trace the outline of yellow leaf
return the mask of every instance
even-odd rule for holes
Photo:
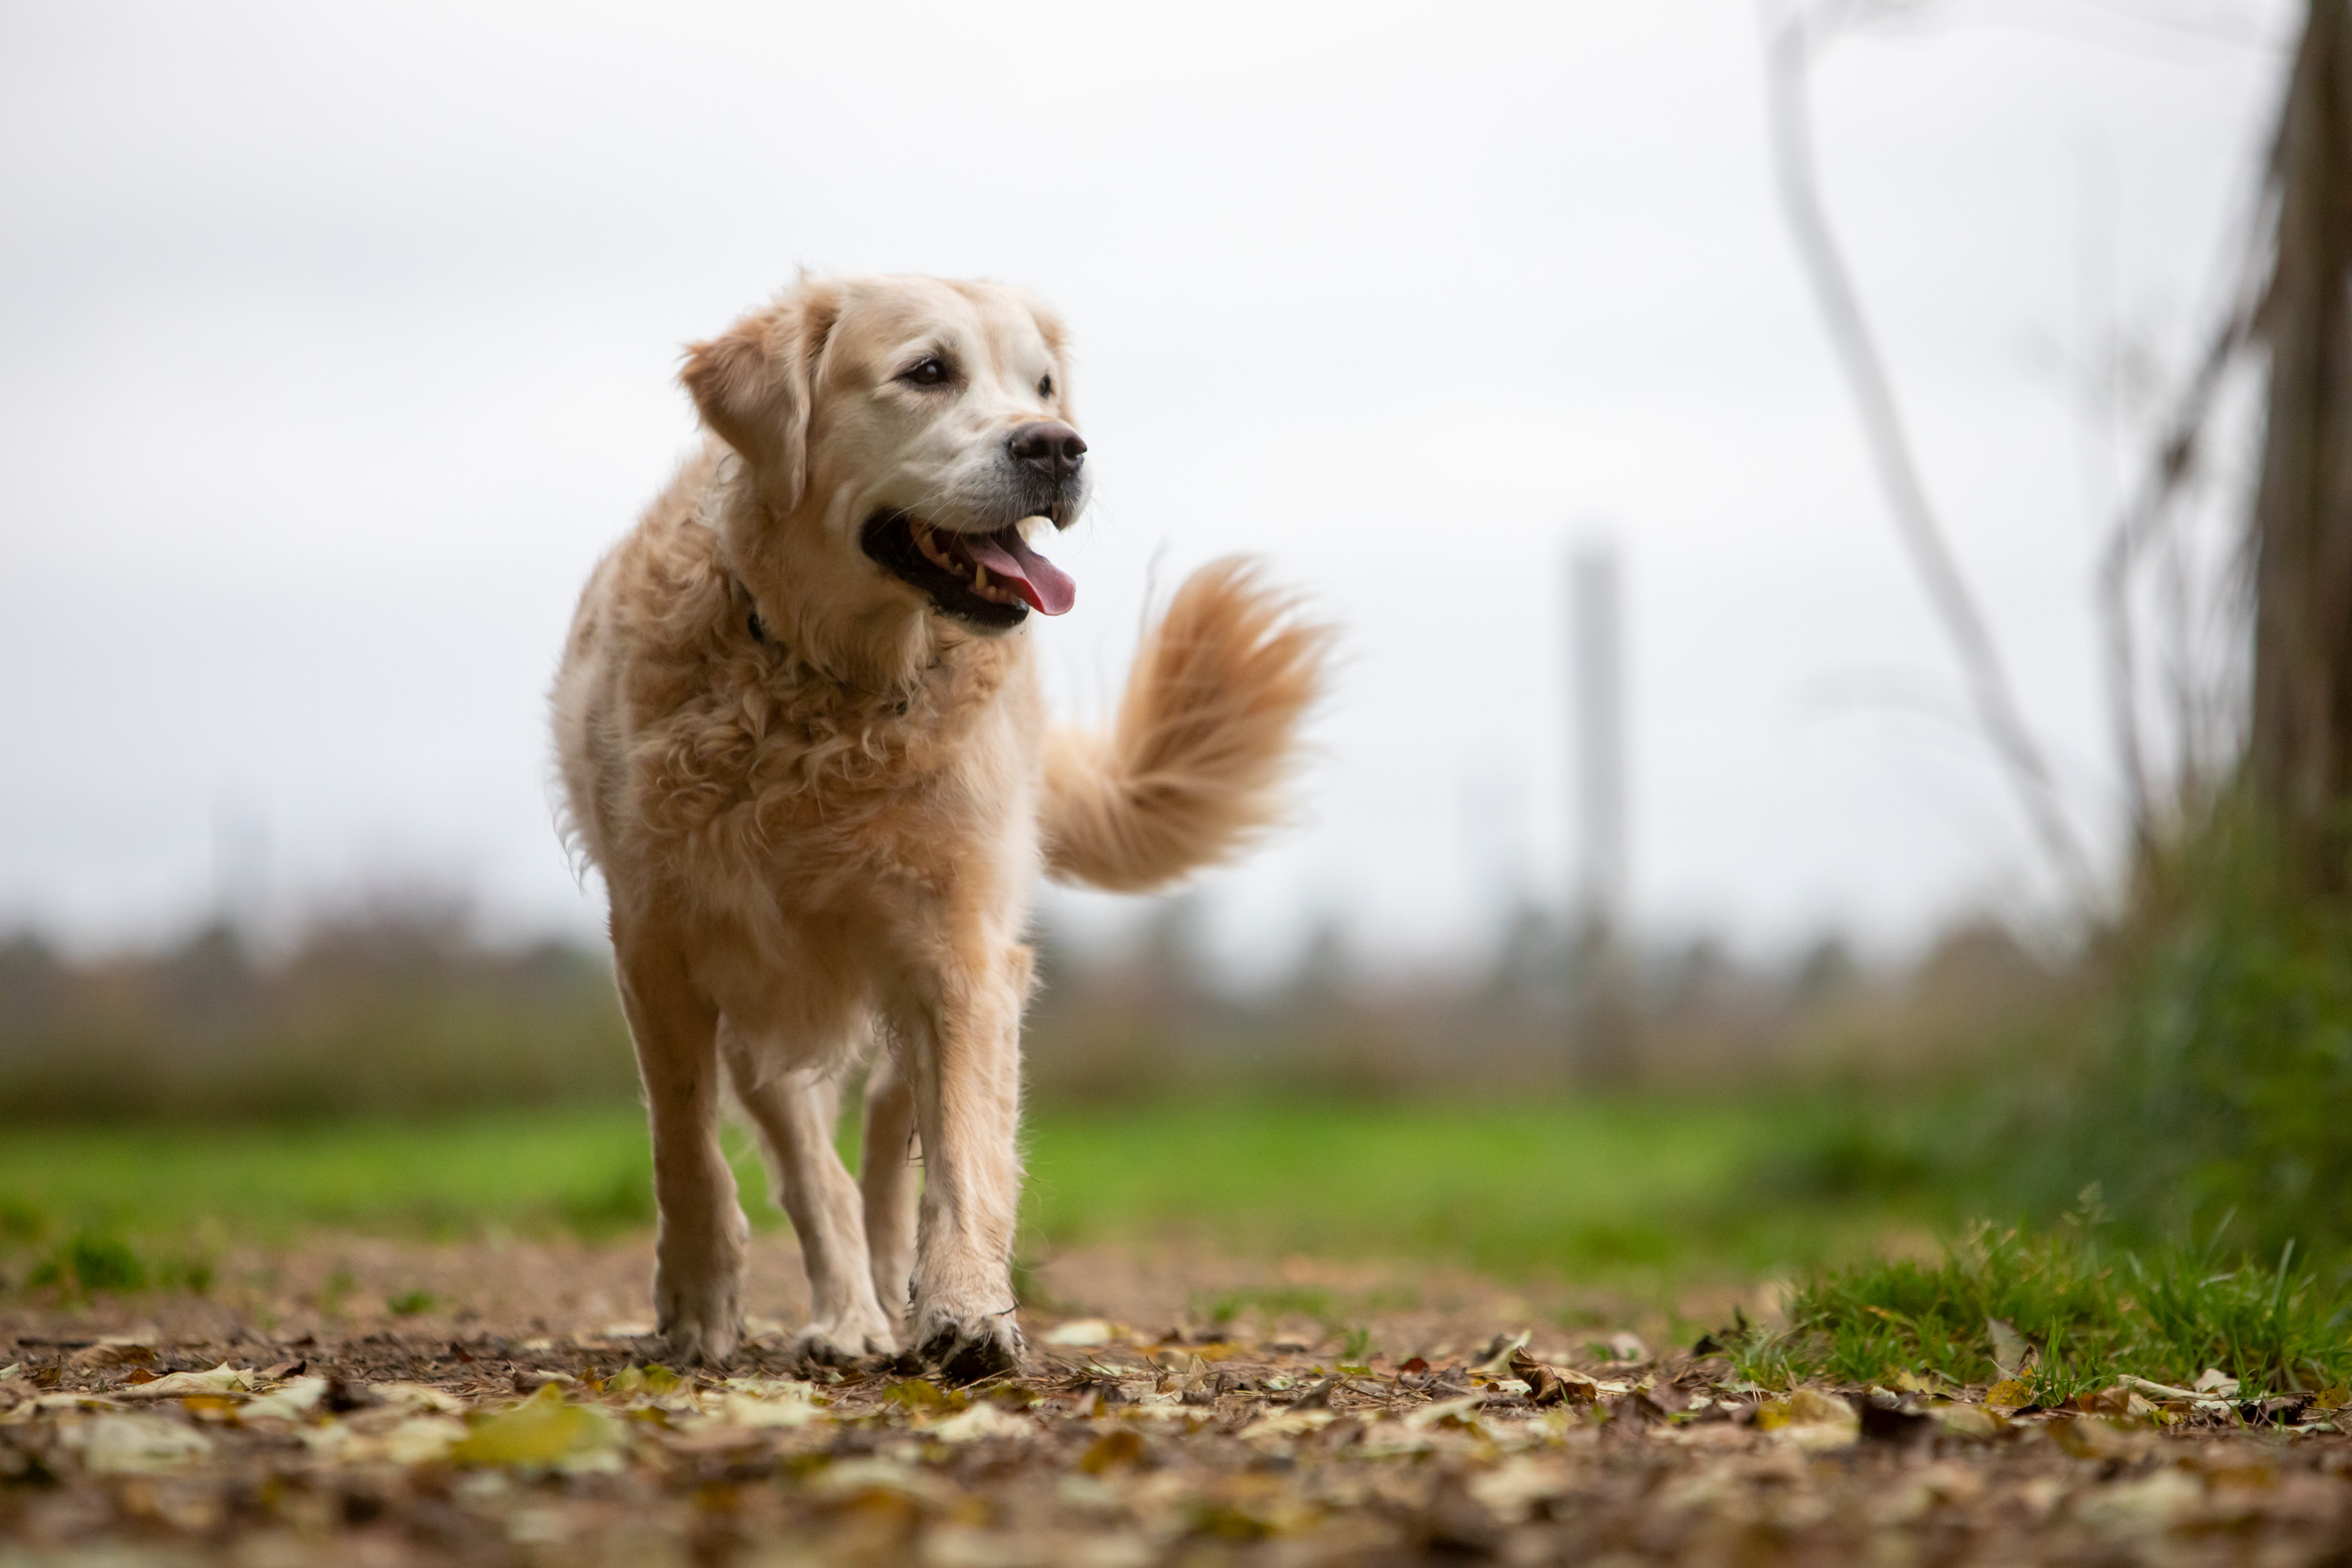
[[[1998,1436],[2005,1424],[2000,1417],[1977,1406],[1956,1404],[1943,1404],[1932,1406],[1929,1412],[1937,1418],[1946,1433],[1969,1438],[1988,1439]]]
[[[1118,1427],[1097,1438],[1084,1453],[1078,1462],[1080,1470],[1088,1475],[1098,1475],[1117,1465],[1139,1465],[1144,1450],[1143,1441],[1139,1434],[1129,1427]]]
[[[797,1399],[769,1399],[730,1391],[725,1396],[720,1408],[720,1419],[727,1424],[748,1427],[795,1428],[817,1419],[821,1412],[813,1403]]]
[[[451,1446],[446,1456],[453,1463],[523,1468],[581,1468],[596,1463],[617,1448],[621,1433],[603,1411],[565,1403],[559,1384],[548,1384],[523,1403],[490,1419]]]
[[[269,1394],[247,1401],[239,1411],[240,1420],[248,1423],[257,1419],[275,1418],[299,1420],[310,1415],[320,1404],[328,1388],[328,1379],[318,1376],[306,1376],[290,1380]]]
[[[1854,1425],[1859,1419],[1853,1407],[1843,1400],[1812,1388],[1800,1388],[1790,1394],[1788,1403],[1788,1418],[1790,1425]]]
[[[1096,1318],[1080,1318],[1062,1323],[1043,1335],[1045,1344],[1061,1347],[1079,1348],[1099,1346],[1110,1343],[1116,1336],[1115,1327],[1106,1320]]]
[[[1814,1389],[1800,1388],[1785,1398],[1758,1406],[1753,1422],[1759,1430],[1779,1434],[1783,1440],[1811,1450],[1851,1446],[1859,1436],[1859,1418],[1853,1407],[1842,1399]]]
[[[982,1401],[930,1428],[930,1436],[948,1443],[969,1442],[991,1437],[1028,1436],[1037,1429],[1024,1417],[1007,1414],[987,1401]]]
[[[397,1465],[421,1464],[446,1458],[453,1445],[466,1439],[466,1430],[461,1424],[446,1415],[429,1415],[404,1418],[373,1440],[361,1438],[359,1453],[365,1454],[371,1446],[381,1457]]]
[[[641,1366],[630,1365],[601,1384],[600,1390],[608,1395],[625,1396],[642,1394],[659,1398],[676,1392],[686,1384],[678,1374],[663,1365],[656,1363]]]
[[[2032,1392],[2024,1383],[2015,1378],[2008,1378],[1995,1384],[1986,1394],[1984,1404],[1989,1407],[2014,1410],[2032,1405],[2033,1401]]]
[[[935,1384],[919,1377],[898,1382],[885,1392],[884,1398],[910,1411],[950,1412],[961,1410],[969,1401],[961,1393],[943,1390]]]

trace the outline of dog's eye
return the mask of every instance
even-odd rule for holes
[[[929,386],[941,384],[950,378],[950,368],[943,359],[930,354],[901,373],[898,379],[916,385]]]
[[[1053,377],[1049,374],[1041,378],[1036,389],[1040,397],[1049,399],[1054,395],[1055,388]]]

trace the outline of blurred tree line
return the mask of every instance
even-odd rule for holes
[[[1031,1092],[1054,1100],[1096,1100],[1212,1093],[1469,1094],[1640,1084],[1695,1090],[1830,1078],[1903,1084],[1971,1071],[2059,1003],[2072,983],[1990,921],[1956,927],[1911,966],[1875,969],[1828,939],[1786,965],[1745,963],[1708,940],[1638,955],[1630,991],[1634,1065],[1598,1068],[1582,1031],[1580,951],[1542,911],[1523,911],[1484,969],[1401,973],[1354,953],[1336,925],[1317,931],[1286,976],[1244,994],[1227,984],[1204,954],[1202,902],[1183,895],[1159,901],[1138,939],[1114,953],[1084,959],[1045,930],[1039,934],[1041,984],[1025,1036]],[[482,940],[458,900],[405,894],[364,900],[315,921],[287,945],[266,952],[217,921],[162,950],[71,960],[31,933],[0,940],[0,1118],[279,1117],[336,1113],[427,1114],[476,1107],[626,1100],[637,1091],[632,1056],[604,954],[556,942],[509,948]]]
[[[1546,910],[1521,909],[1484,967],[1413,973],[1354,952],[1336,922],[1311,932],[1293,968],[1276,984],[1242,994],[1221,985],[1202,953],[1202,905],[1181,896],[1160,902],[1140,938],[1123,952],[1083,963],[1049,942],[1028,1036],[1027,1069],[1035,1091],[1058,1099],[1108,1099],[1236,1089],[1379,1096],[1649,1089],[1706,1093],[1796,1081],[1920,1085],[1979,1070],[2063,1004],[2074,982],[1992,921],[1968,921],[1948,931],[1912,964],[1866,965],[1842,940],[1826,937],[1787,963],[1747,962],[1706,937],[1621,955],[1624,976],[1596,975],[1591,948]],[[1594,1035],[1591,1001],[1605,982],[1622,1005],[1630,1048]]]
[[[0,940],[0,1113],[14,1118],[285,1116],[358,1110],[423,1114],[488,1103],[537,1104],[633,1094],[635,1072],[606,962],[579,948],[548,942],[510,951],[480,942],[459,901],[403,894],[373,899],[312,921],[283,955],[265,956],[226,922],[214,922],[165,950],[71,961],[34,933]]]

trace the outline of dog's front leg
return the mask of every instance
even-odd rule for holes
[[[683,1362],[724,1363],[732,1355],[740,1333],[740,1280],[749,1230],[718,1135],[719,1059],[716,1008],[691,985],[681,953],[664,932],[632,931],[616,911],[614,925],[620,993],[634,1040],[648,1107],[658,1220],[655,1291],[658,1326],[672,1356]]]
[[[777,1198],[800,1238],[812,1300],[811,1321],[795,1342],[798,1357],[839,1365],[870,1354],[892,1354],[898,1349],[894,1317],[876,1300],[857,1190],[833,1142],[839,1108],[838,1083],[831,1078],[802,1072],[764,1079],[748,1052],[729,1057],[738,1097],[759,1129],[771,1160]]]
[[[907,1031],[924,1171],[913,1281],[911,1338],[919,1354],[953,1378],[967,1381],[1019,1368],[1025,1350],[1015,1317],[1011,1269],[1021,1174],[1017,1146],[1020,1014],[1028,991],[1031,958],[1027,948],[1007,942],[971,972],[942,976],[937,1006]]]
[[[908,1306],[915,1257],[920,1173],[917,1152],[917,1118],[913,1088],[889,1048],[877,1055],[866,1085],[866,1119],[859,1183],[863,1193],[865,1226],[877,1298],[894,1321],[901,1321]]]

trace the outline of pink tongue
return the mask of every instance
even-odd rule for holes
[[[1049,616],[1066,613],[1075,602],[1075,582],[1048,560],[1033,551],[1015,526],[988,536],[967,536],[964,546],[973,561],[986,567],[991,575],[1011,583],[1033,608]]]

